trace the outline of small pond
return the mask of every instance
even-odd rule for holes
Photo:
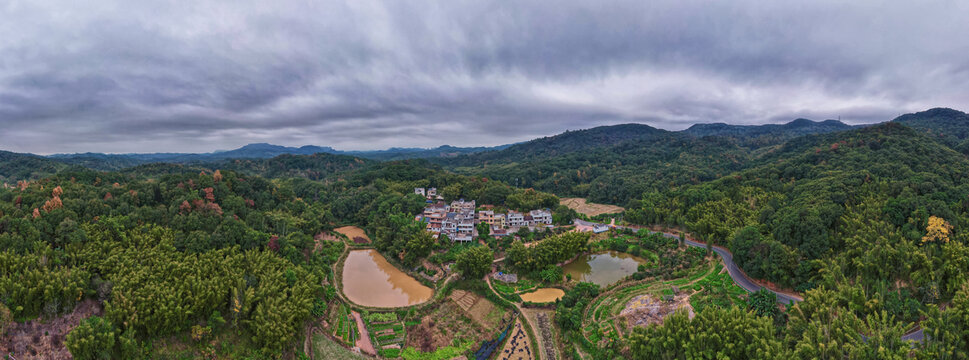
[[[564,273],[571,275],[573,280],[584,282],[591,282],[603,287],[608,286],[636,272],[639,264],[644,264],[649,262],[647,260],[625,253],[614,251],[606,251],[582,255],[573,261],[563,266]]]
[[[412,277],[401,271],[389,263],[380,253],[372,249],[350,251],[344,263],[342,275],[343,291],[347,299],[357,304],[372,307],[402,307],[421,303],[426,301],[432,297],[433,291]]]

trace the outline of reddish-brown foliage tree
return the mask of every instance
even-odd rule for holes
[[[47,200],[43,206],[42,207],[44,211],[48,213],[52,211],[63,207],[63,203],[60,197],[59,196],[55,196],[51,199]]]
[[[270,239],[267,245],[268,248],[275,252],[279,252],[278,236],[273,235]]]
[[[192,207],[191,206],[187,200],[185,201],[183,201],[179,208],[180,212],[180,214],[186,214],[190,212]]]

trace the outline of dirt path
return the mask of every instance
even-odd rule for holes
[[[495,295],[512,303],[525,318],[537,340],[538,350],[534,353],[538,355],[536,358],[542,360],[554,360],[555,357],[550,358],[546,356],[547,352],[547,345],[545,344],[541,335],[536,312],[532,309],[528,309],[522,308],[521,304],[517,302],[512,302],[506,299],[492,287],[490,274],[486,276],[485,280],[489,288]],[[553,354],[555,348],[553,346]]]
[[[376,351],[371,341],[369,334],[361,317],[359,313],[353,310],[352,314],[357,324],[357,328],[360,335],[355,344],[356,346],[360,348],[362,352],[372,355],[376,355]]]

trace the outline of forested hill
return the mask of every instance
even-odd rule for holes
[[[480,175],[523,187],[530,187],[564,196],[586,197],[593,202],[625,205],[628,200],[638,198],[645,191],[684,184],[695,184],[714,179],[741,169],[749,160],[748,152],[728,139],[715,137],[695,138],[674,133],[667,133],[648,139],[633,140],[611,145],[526,161],[451,168],[459,173]]]
[[[30,179],[35,179],[47,176],[69,167],[68,165],[38,156],[30,154],[24,154],[5,151],[0,151],[0,183],[14,183],[19,180]]]
[[[531,187],[563,196],[585,197],[594,202],[624,205],[631,199],[639,198],[643,192],[712,180],[744,168],[755,155],[754,150],[807,134],[826,133],[851,129],[851,126],[832,120],[817,122],[799,118],[787,124],[773,125],[742,126],[722,124],[699,124],[680,132],[671,132],[637,124],[607,126],[578,131],[573,131],[512,146],[502,151],[485,152],[449,159],[433,160],[459,173],[483,175],[525,187]]]
[[[732,125],[723,123],[701,124],[696,124],[682,132],[696,137],[709,136],[723,136],[738,140],[743,145],[754,148],[781,143],[789,139],[805,135],[849,130],[855,127],[836,120],[828,120],[816,122],[811,120],[800,118],[785,124],[745,125]]]
[[[549,158],[618,144],[627,141],[651,139],[670,135],[669,131],[658,129],[644,124],[620,124],[622,125],[604,126],[584,130],[570,131],[554,136],[545,137],[513,145],[501,150],[484,152],[447,159],[440,159],[435,162],[454,166],[471,166],[483,164],[492,164],[518,162],[524,162]]]
[[[360,168],[377,162],[352,156],[320,153],[310,155],[295,155],[285,154],[269,159],[233,159],[207,164],[203,164],[211,168],[219,168],[237,171],[244,173],[273,178],[294,177],[301,177],[313,180],[319,180],[336,173]]]
[[[205,172],[211,172],[218,169],[235,171],[242,174],[259,176],[269,178],[304,178],[312,180],[322,180],[330,176],[378,164],[377,161],[351,156],[322,153],[308,155],[294,155],[286,154],[267,159],[230,159],[208,162],[200,162],[187,164],[173,163],[150,163],[124,168],[118,172],[138,178],[152,178],[166,175]]]
[[[903,115],[894,119],[893,122],[901,123],[924,132],[947,145],[965,154],[969,154],[969,114],[956,110],[945,108],[934,108],[926,111]]]
[[[969,200],[969,159],[916,130],[894,123],[887,123],[852,131],[803,137],[790,141],[752,168],[704,184],[648,193],[636,209],[627,212],[627,220],[648,224],[661,223],[686,227],[704,239],[731,248],[736,261],[750,276],[800,290],[812,288],[823,279],[818,274],[834,274],[852,279],[857,277],[870,289],[895,289],[915,297],[937,301],[950,298],[965,279],[965,269],[969,268],[969,252],[964,245],[969,238]],[[932,217],[952,226],[944,239],[923,239]],[[899,316],[910,319],[918,315],[910,312]]]

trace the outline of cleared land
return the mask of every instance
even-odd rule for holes
[[[364,230],[358,227],[354,226],[345,226],[333,230],[344,235],[353,242],[359,244],[370,243],[371,239],[369,238]]]
[[[66,335],[85,318],[95,315],[100,315],[102,310],[97,301],[88,299],[78,304],[71,313],[45,321],[36,319],[24,322],[14,322],[0,339],[0,354],[6,355],[11,354],[17,359],[71,359],[65,343]]]
[[[619,213],[625,211],[623,207],[612,205],[588,203],[585,198],[560,198],[560,204],[568,207],[582,214],[589,216],[594,216],[602,214],[606,214]]]

